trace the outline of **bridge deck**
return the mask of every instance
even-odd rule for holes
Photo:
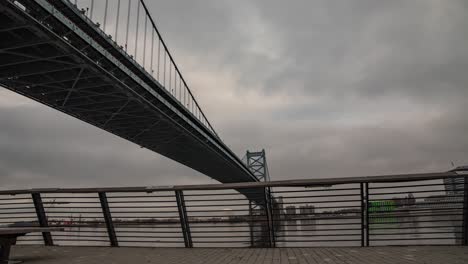
[[[31,246],[18,246],[13,249],[13,259],[23,260],[27,263],[39,264],[44,263],[52,264],[59,263],[112,263],[116,264],[125,263],[162,263],[166,264],[179,263],[189,264],[194,263],[216,264],[227,263],[232,264],[243,263],[247,264],[260,263],[278,263],[287,264],[291,263],[304,264],[326,263],[330,264],[341,263],[371,264],[380,263],[443,263],[468,263],[468,252],[466,247],[449,246],[405,247],[380,247],[358,248],[295,248],[255,249],[226,249],[200,248],[196,249],[162,248],[120,248],[98,247],[53,247]]]

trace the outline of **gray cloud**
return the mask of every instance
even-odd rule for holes
[[[177,62],[209,118],[227,144],[241,157],[246,149],[266,148],[273,179],[305,178],[436,171],[449,169],[451,160],[460,165],[468,162],[468,145],[464,135],[468,125],[464,106],[468,95],[466,70],[468,62],[466,43],[468,39],[468,6],[465,1],[372,1],[368,0],[342,1],[213,1],[160,1],[147,2]],[[40,186],[148,185],[211,182],[208,178],[163,157],[8,92],[0,91],[0,184],[4,188]]]

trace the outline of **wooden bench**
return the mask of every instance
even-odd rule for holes
[[[8,227],[4,228],[0,228],[0,264],[8,263],[9,259],[11,246],[16,244],[17,239],[19,236],[23,236],[29,233],[46,232],[59,231],[63,231],[65,228],[55,227]]]

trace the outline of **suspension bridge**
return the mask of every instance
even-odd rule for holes
[[[259,181],[254,174],[220,138],[195,98],[162,37],[144,1],[138,0],[99,1],[89,0],[77,1],[51,0],[0,1],[0,85],[10,90],[56,109],[185,165],[223,183]]]

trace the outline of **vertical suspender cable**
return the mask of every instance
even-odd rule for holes
[[[145,17],[145,22],[144,26],[145,24],[144,31],[144,40],[143,57],[143,68],[145,68],[146,54],[146,49],[147,33],[147,22],[148,14],[146,14]]]
[[[121,0],[118,0],[117,5],[117,10],[116,21],[115,36],[114,34],[115,38],[115,42],[117,43],[118,39],[118,32],[119,20],[120,6]]]
[[[94,0],[91,0],[91,6],[89,16],[91,20],[93,20],[93,16],[94,4]]]
[[[154,29],[152,29],[151,42],[151,58],[150,62],[151,66],[151,74],[154,78],[153,72],[154,74],[153,65],[153,59],[154,43]]]
[[[130,18],[131,8],[131,4],[132,0],[128,0],[128,4],[127,21],[126,35],[125,40],[125,51],[127,51],[128,45],[129,30]]]
[[[134,51],[135,60],[137,60],[137,47],[138,41],[139,25],[139,21],[140,5],[140,1],[138,1],[137,10],[136,24],[136,28],[135,45],[135,53]]]
[[[161,41],[158,35],[158,57],[157,72],[157,78],[159,82],[160,78],[159,80],[160,75],[160,53]]]
[[[107,14],[108,4],[108,0],[105,1],[105,5],[104,18],[103,27],[104,33],[106,28]]]

